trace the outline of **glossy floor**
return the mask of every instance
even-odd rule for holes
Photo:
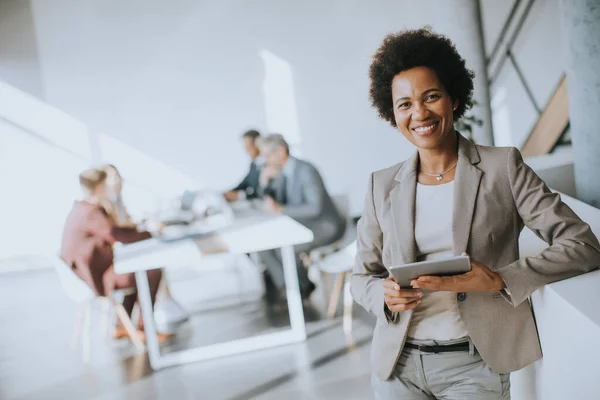
[[[352,339],[343,336],[340,320],[328,320],[323,317],[323,302],[318,291],[314,296],[313,306],[305,310],[309,338],[305,343],[165,369],[158,372],[150,371],[145,354],[136,354],[132,346],[125,341],[106,340],[95,328],[90,364],[82,363],[81,353],[70,349],[71,336],[76,306],[65,296],[53,270],[0,274],[0,292],[2,296],[0,307],[0,399],[225,399],[371,399],[369,354],[373,320],[356,306]],[[181,328],[177,336],[164,350],[211,343],[255,334],[262,331],[276,329],[289,323],[285,313],[267,312],[262,301],[245,301],[235,306],[221,307],[214,301],[203,300],[201,306],[188,300],[194,296],[188,296],[184,306],[193,312],[190,322]],[[207,292],[215,285],[208,280],[199,279],[195,284],[195,290]]]

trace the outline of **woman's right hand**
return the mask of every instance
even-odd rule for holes
[[[423,294],[421,290],[417,289],[404,289],[399,286],[392,277],[389,277],[382,282],[384,293],[384,297],[385,303],[390,311],[397,312],[407,311],[416,307],[420,304]]]

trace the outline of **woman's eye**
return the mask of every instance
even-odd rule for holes
[[[427,95],[426,100],[434,100],[439,98],[441,97],[437,94],[433,94],[428,96]]]
[[[408,108],[410,105],[410,103],[406,102],[407,103],[403,103],[398,106],[398,108]]]

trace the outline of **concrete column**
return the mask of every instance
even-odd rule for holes
[[[600,0],[561,0],[560,4],[564,42],[568,56],[566,73],[567,77],[570,123],[573,146],[575,183],[577,194],[579,199],[595,207],[600,209]]]
[[[486,145],[494,145],[490,103],[490,99],[486,61],[486,57],[480,11],[479,0],[468,0],[436,1],[419,2],[419,7],[429,7],[437,10],[432,17],[432,27],[435,31],[447,35],[455,44],[460,54],[465,58],[467,66],[475,72],[474,87],[474,94],[473,98],[478,104],[468,111],[466,115],[474,115],[483,121],[483,126],[473,126],[473,139],[477,144]]]

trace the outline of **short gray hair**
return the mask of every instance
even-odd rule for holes
[[[258,146],[261,151],[265,148],[273,149],[274,148],[284,148],[289,155],[289,146],[287,142],[284,137],[280,134],[271,134],[264,137],[260,137],[258,140]]]

